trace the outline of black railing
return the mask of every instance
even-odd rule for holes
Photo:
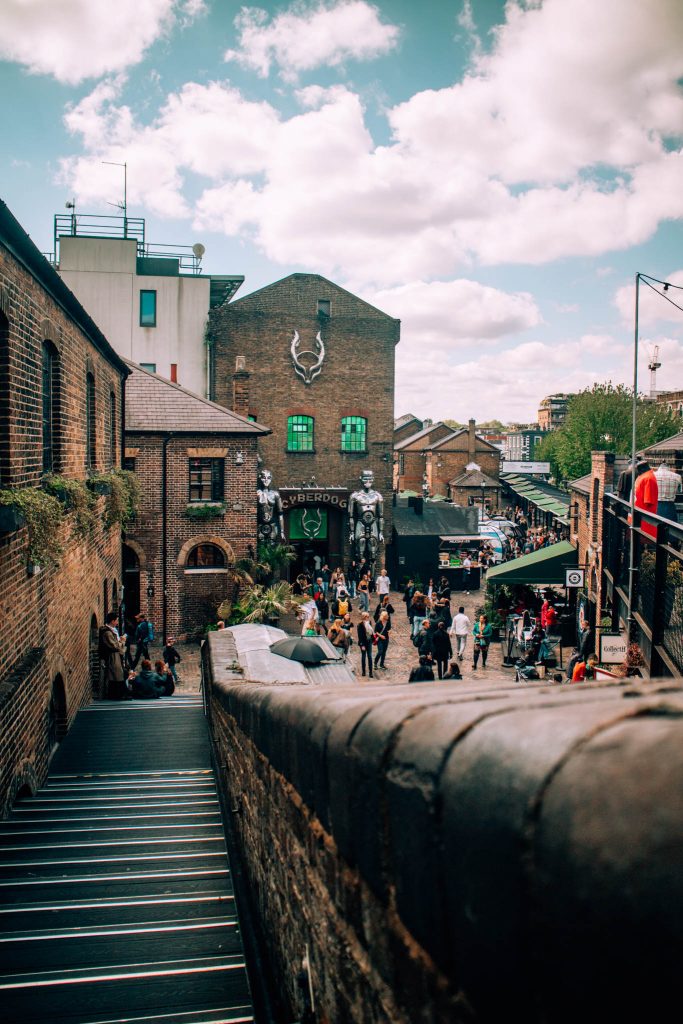
[[[636,509],[631,527],[631,505],[611,493],[604,498],[605,521],[603,537],[603,568],[608,594],[612,600],[614,627],[622,625],[630,629],[630,639],[639,644],[651,675],[683,675],[683,525],[668,519]],[[631,567],[631,528],[634,532],[633,563]],[[630,608],[629,603],[629,577],[633,577]]]
[[[59,240],[61,236],[100,237],[135,240],[139,248],[145,244],[145,218],[134,218],[115,215],[67,214],[56,214],[54,218],[54,245],[55,259],[59,262]]]

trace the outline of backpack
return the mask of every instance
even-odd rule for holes
[[[343,617],[345,615],[346,615],[349,609],[348,606],[348,601],[339,599],[337,605],[338,603],[338,614]]]
[[[153,642],[155,638],[154,629],[152,622],[148,620],[147,622],[148,628],[147,636],[147,640],[149,643]]]

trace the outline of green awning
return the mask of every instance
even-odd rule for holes
[[[547,585],[552,584],[565,585],[565,570],[577,566],[577,549],[567,541],[562,541],[489,569],[486,578],[488,582],[503,584]]]

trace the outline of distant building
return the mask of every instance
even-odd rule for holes
[[[426,471],[427,453],[432,444],[451,436],[455,432],[446,423],[426,421],[421,429],[394,444],[394,462],[395,466],[394,481],[394,489],[398,491],[412,490],[417,494],[423,494],[423,485],[427,483]]]
[[[181,639],[194,634],[216,618],[216,608],[227,595],[230,566],[257,549],[256,512],[257,440],[269,433],[267,429],[130,363],[131,372],[126,389],[125,467],[137,474],[142,492],[141,508],[126,531],[123,551],[124,599],[128,620],[141,609],[148,612],[161,638],[169,634]]]
[[[541,401],[538,412],[538,424],[542,431],[548,431],[556,429],[562,426],[566,418],[569,402],[573,395],[569,393],[560,393],[546,397]]]
[[[395,445],[406,438],[415,434],[427,426],[432,424],[432,420],[421,420],[411,414],[406,414],[394,420],[394,427],[393,440]]]
[[[432,443],[426,451],[425,470],[429,495],[442,495],[461,505],[483,504],[491,508],[498,508],[500,489],[499,478],[501,453],[497,447],[477,433],[475,419],[470,419],[467,428],[461,428]]]
[[[511,462],[534,461],[536,447],[548,432],[537,428],[508,432],[505,436],[503,452],[505,461]]]
[[[667,408],[672,415],[683,418],[683,390],[674,391],[661,392],[656,395],[655,402],[656,404]]]
[[[211,352],[206,337],[209,310],[226,302],[244,281],[243,276],[204,276],[201,272],[201,259],[190,246],[166,246],[147,243],[144,218],[56,215],[54,228],[55,266],[63,280],[77,297],[120,355],[187,388],[197,394],[208,396]],[[196,253],[203,253],[203,247],[195,245]]]
[[[40,494],[46,473],[67,484],[85,484],[92,473],[108,473],[121,466],[123,394],[128,369],[79,302],[48,263],[4,203],[0,202],[0,489],[18,492],[28,500]],[[58,565],[32,564],[29,529],[10,503],[0,507],[0,750],[0,818],[18,795],[33,794],[44,780],[50,758],[82,706],[99,693],[98,631],[107,613],[118,609],[121,574],[121,525],[108,523],[105,497],[97,497],[97,519],[85,534],[78,532],[65,497],[63,521],[56,539],[64,549]]]

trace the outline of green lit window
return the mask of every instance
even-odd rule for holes
[[[364,417],[354,416],[350,416],[342,418],[341,425],[341,447],[342,451],[365,451],[367,446],[366,444],[367,436],[367,421]]]
[[[287,426],[287,451],[313,452],[314,448],[314,417],[298,415],[288,417]]]
[[[140,326],[153,327],[157,326],[157,294],[156,290],[140,290]]]

